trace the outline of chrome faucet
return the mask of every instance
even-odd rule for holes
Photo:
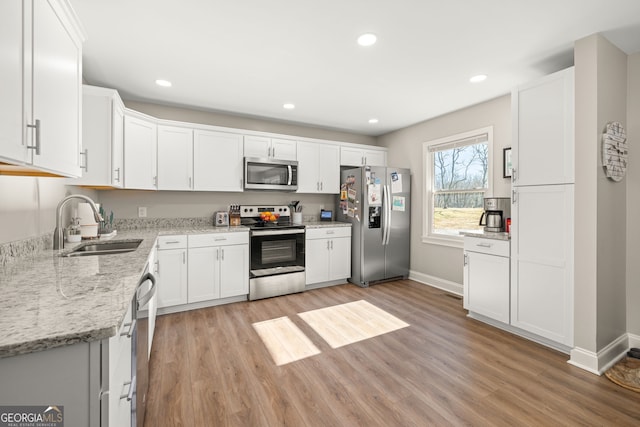
[[[55,250],[64,248],[64,227],[61,227],[62,217],[62,210],[65,204],[70,200],[75,198],[84,200],[89,203],[90,206],[94,213],[95,220],[99,223],[104,220],[93,200],[86,196],[78,194],[74,194],[66,197],[60,201],[56,209],[56,225],[53,237],[53,249]]]

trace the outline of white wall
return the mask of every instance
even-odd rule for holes
[[[69,194],[82,193],[95,199],[96,192],[65,186],[66,180],[61,178],[43,178],[0,175],[0,233],[0,244],[21,240],[53,232],[55,225],[55,210],[59,201]],[[65,209],[65,226],[68,222],[70,209]],[[69,202],[70,208],[76,204]]]
[[[411,246],[411,271],[456,283],[461,285],[463,280],[462,249],[438,245],[422,243],[424,208],[423,194],[424,188],[424,175],[422,153],[422,143],[432,140],[492,125],[494,129],[493,164],[493,197],[510,197],[510,180],[502,178],[502,148],[511,146],[511,125],[510,94],[487,102],[470,107],[378,137],[380,145],[389,148],[388,164],[392,166],[410,168],[412,173]]]
[[[640,156],[640,52],[628,57],[627,133],[629,152],[629,166],[626,177],[627,187],[627,220],[626,224],[627,234],[626,269],[626,290],[627,332],[640,337],[640,220]]]
[[[575,327],[574,346],[596,353],[625,334],[627,330],[627,284],[626,273],[627,251],[627,211],[626,207],[627,189],[627,178],[618,183],[606,178],[601,159],[602,142],[601,137],[607,123],[616,120],[627,127],[627,55],[600,35],[596,34],[577,41],[575,48],[576,76],[576,198],[575,247]]]

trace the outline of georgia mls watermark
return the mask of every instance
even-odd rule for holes
[[[14,406],[2,405],[0,408],[0,427],[64,427],[64,407],[60,405],[54,406]]]

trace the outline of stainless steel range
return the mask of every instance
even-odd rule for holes
[[[250,227],[250,280],[249,299],[253,300],[304,291],[305,287],[305,229],[303,225],[292,225],[291,216],[288,206],[270,206],[242,205],[240,210],[241,224]],[[261,219],[261,214],[272,213],[272,217],[279,217],[274,221]]]

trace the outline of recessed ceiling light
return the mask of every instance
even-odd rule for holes
[[[368,123],[373,124],[375,124],[379,122],[380,121],[376,118],[372,118],[368,120]]]
[[[483,81],[487,79],[487,75],[481,74],[480,75],[476,75],[470,78],[469,81],[472,83],[478,83]]]
[[[284,109],[290,109],[288,110],[295,109],[295,105],[292,103],[285,103],[283,106]]]
[[[376,43],[377,39],[377,35],[370,33],[365,33],[358,37],[357,41],[359,45],[364,46],[370,46]]]
[[[171,87],[172,85],[172,83],[170,81],[161,79],[157,79],[155,82],[158,86],[167,87]]]

